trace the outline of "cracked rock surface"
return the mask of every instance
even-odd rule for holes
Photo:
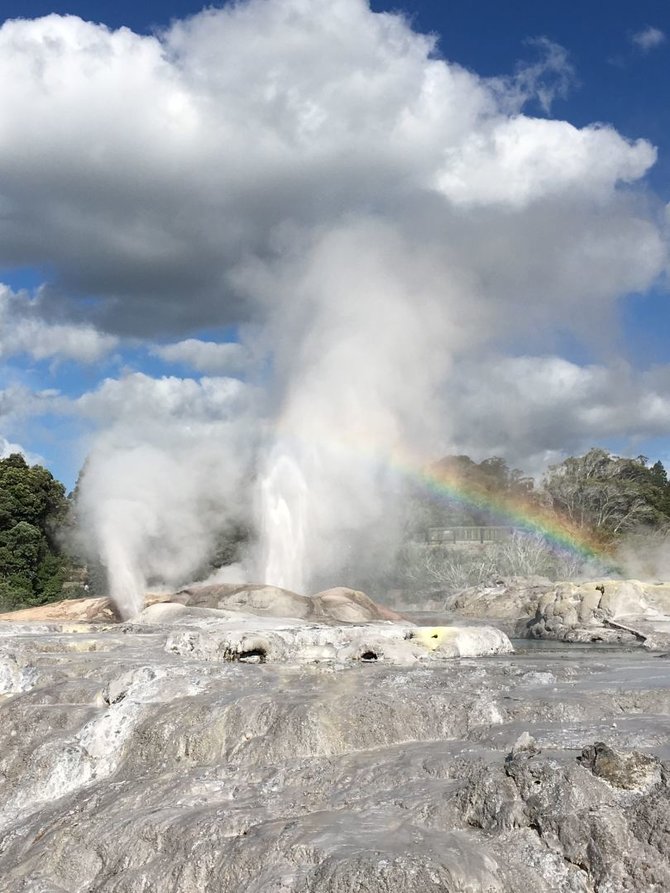
[[[609,893],[670,891],[670,693],[667,661],[643,650],[529,642],[509,654],[499,633],[447,632],[382,624],[347,628],[227,614],[216,609],[157,604],[126,624],[3,624],[0,628],[0,885],[2,891],[140,893],[385,893]],[[365,660],[363,646],[377,657]]]

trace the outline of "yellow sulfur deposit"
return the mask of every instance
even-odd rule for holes
[[[412,630],[410,638],[429,650],[434,650],[441,646],[445,641],[450,641],[455,635],[458,628],[454,627],[439,626],[437,627],[420,627]]]

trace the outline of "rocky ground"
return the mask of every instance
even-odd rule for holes
[[[414,627],[405,622],[344,623],[326,612],[317,620],[276,618],[268,606],[253,617],[238,592],[236,606],[200,596],[153,604],[132,622],[33,619],[0,623],[0,890],[45,893],[69,891],[216,893],[384,893],[517,893],[669,891],[670,879],[670,662],[638,646],[521,641],[512,655],[506,637],[490,627]],[[347,600],[340,591],[337,612]]]
[[[670,584],[663,582],[648,582],[607,579],[583,582],[553,582],[541,577],[504,579],[446,595],[432,602],[443,616],[492,621],[515,636],[585,643],[639,643],[649,650],[670,651]]]

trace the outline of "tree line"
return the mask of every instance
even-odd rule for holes
[[[407,501],[406,539],[424,541],[431,527],[476,526],[510,523],[506,518],[525,514],[553,517],[608,544],[636,530],[670,531],[670,483],[662,462],[651,463],[644,455],[633,458],[617,456],[602,448],[592,448],[584,456],[572,457],[549,467],[539,483],[496,456],[476,462],[466,455],[448,456],[436,462],[426,471],[437,487],[412,486]],[[0,611],[41,604],[83,591],[86,573],[97,582],[92,591],[105,589],[100,567],[85,568],[69,546],[67,534],[76,514],[76,492],[67,497],[65,488],[46,468],[30,464],[18,453],[0,460]],[[241,542],[251,534],[236,528],[217,543],[217,552],[207,570],[235,559]]]
[[[657,530],[670,529],[670,485],[664,465],[659,460],[652,464],[645,455],[634,458],[617,456],[602,448],[593,448],[581,457],[569,457],[560,463],[550,466],[539,483],[498,457],[488,458],[478,463],[466,455],[448,456],[431,465],[427,475],[438,484],[435,495],[428,495],[425,488],[414,488],[408,525],[410,536],[421,538],[430,527],[479,526],[514,523],[511,518],[526,514],[530,517],[560,520],[574,529],[587,533],[604,544],[615,542],[622,535],[641,528]]]

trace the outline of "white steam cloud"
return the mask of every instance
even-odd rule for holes
[[[159,36],[145,37],[57,15],[0,27],[0,96],[4,111],[0,164],[3,180],[0,262],[53,264],[59,275],[45,294],[62,315],[76,312],[108,337],[130,335],[175,343],[153,348],[159,357],[213,375],[244,372],[246,385],[219,378],[177,379],[130,375],[81,398],[75,409],[104,427],[81,484],[85,527],[108,567],[113,593],[128,614],[137,609],[147,583],[184,581],[203,564],[221,522],[255,505],[261,542],[248,558],[245,574],[303,591],[338,579],[347,568],[365,560],[383,564],[398,521],[389,508],[401,465],[437,455],[464,435],[444,405],[444,387],[454,366],[495,340],[530,339],[542,350],[542,334],[562,318],[580,338],[607,317],[619,295],[648,288],[665,267],[667,250],[654,200],[634,187],[655,161],[655,149],[644,140],[630,142],[606,125],[584,127],[523,112],[534,102],[547,113],[553,96],[563,94],[572,75],[564,52],[546,41],[537,43],[542,59],[506,78],[487,80],[439,57],[435,39],[416,33],[401,15],[372,13],[365,0],[248,0],[175,23]],[[243,349],[190,338],[199,329],[242,324]]]
[[[88,418],[106,420],[106,432],[98,437],[84,469],[78,503],[82,544],[107,567],[114,599],[125,617],[140,611],[147,585],[175,586],[207,566],[207,560],[228,523],[248,521],[249,510],[250,439],[248,433],[253,395],[241,382],[228,378],[189,379],[165,378],[156,380],[137,372],[121,380],[106,380],[99,389],[79,399],[76,410]]]

